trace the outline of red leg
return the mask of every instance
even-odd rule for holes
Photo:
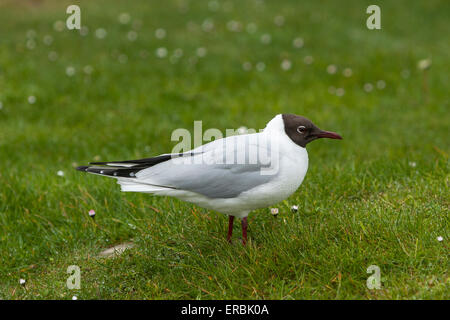
[[[229,223],[228,230],[227,241],[231,243],[231,239],[233,227],[234,217],[235,216],[231,216],[230,214],[229,219]]]
[[[242,228],[243,244],[246,245],[247,241],[247,228],[248,226],[247,217],[244,217],[241,222]]]

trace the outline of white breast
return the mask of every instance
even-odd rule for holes
[[[306,149],[298,146],[286,136],[279,139],[280,143],[278,173],[275,179],[267,183],[245,192],[240,195],[240,198],[245,199],[251,210],[266,207],[282,201],[294,193],[302,183],[308,168],[308,155]]]

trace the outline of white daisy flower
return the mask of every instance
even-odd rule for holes
[[[81,36],[85,36],[88,35],[89,31],[89,28],[87,26],[83,26],[79,29],[81,30],[79,31]]]
[[[43,39],[44,44],[48,46],[50,46],[53,42],[53,37],[50,35],[45,35]]]
[[[165,38],[167,33],[166,34],[166,30],[162,28],[158,28],[155,32],[155,36],[157,39],[161,39]]]
[[[200,48],[197,48],[196,52],[197,56],[201,58],[204,57],[205,57],[205,56],[207,52],[206,48],[202,47],[198,47]]]
[[[373,85],[370,83],[365,83],[363,89],[364,87],[364,91],[369,92],[371,92],[373,89]]]
[[[407,69],[405,69],[401,71],[401,75],[404,79],[409,78],[410,74],[410,71]]]
[[[214,28],[214,24],[212,19],[207,19],[202,23],[202,27],[203,31],[208,32],[212,31]]]
[[[107,35],[107,31],[103,28],[98,28],[95,32],[95,36],[99,39],[104,39],[106,36]]]
[[[76,71],[74,67],[73,66],[69,66],[67,67],[66,68],[66,75],[70,77],[74,75],[75,75]]]
[[[304,63],[310,65],[308,64],[312,64],[314,60],[312,56],[305,56],[304,61]]]
[[[247,71],[251,70],[252,66],[251,62],[247,61],[243,63],[242,66],[242,67],[244,71]]]
[[[175,48],[173,55],[177,58],[181,58],[183,55],[183,50],[181,48],[177,48],[176,50]]]
[[[220,6],[219,2],[217,0],[213,0],[208,3],[208,6],[209,10],[214,12],[219,10]]]
[[[227,29],[232,32],[240,32],[242,28],[242,24],[238,21],[232,20],[227,23]]]
[[[119,15],[118,20],[121,24],[128,24],[130,22],[131,18],[130,14],[124,12]]]
[[[261,39],[260,39],[263,44],[270,44],[271,40],[271,35],[266,33],[267,34],[263,34],[261,37]]]
[[[36,47],[36,43],[34,39],[28,39],[26,43],[26,47],[30,50],[32,50]]]
[[[337,67],[333,64],[331,64],[327,66],[327,73],[331,74],[335,74],[337,71]]]
[[[256,70],[260,72],[264,71],[266,66],[264,62],[258,62],[256,65]]]
[[[168,52],[166,48],[165,47],[161,47],[156,49],[156,56],[159,58],[165,58],[167,56]]]
[[[65,27],[65,23],[63,21],[57,20],[59,21],[55,21],[53,25],[54,30],[58,32],[62,32],[63,31]]]
[[[336,96],[340,97],[344,95],[345,93],[345,92],[344,88],[337,88],[336,91]]]
[[[280,15],[279,15],[275,17],[274,20],[275,25],[279,26],[280,27],[284,24],[285,20],[284,16]]]
[[[303,38],[299,37],[297,38],[295,38],[292,43],[295,48],[302,48],[304,44],[304,42]]]
[[[56,61],[58,57],[58,54],[54,51],[50,51],[48,55],[48,59],[51,61]]]
[[[93,67],[89,65],[86,65],[83,69],[84,73],[89,75],[90,74],[93,72]]]
[[[130,41],[134,41],[136,40],[138,36],[137,32],[132,30],[133,31],[129,31],[127,35],[128,40]]]
[[[376,84],[377,88],[381,90],[385,88],[386,86],[386,84],[384,80],[378,80]]]
[[[345,68],[342,73],[344,73],[342,74],[346,77],[348,77],[352,76],[353,72],[351,68]]]
[[[34,104],[36,101],[36,97],[33,95],[29,96],[27,99],[29,104]]]
[[[281,68],[286,71],[290,69],[291,69],[292,66],[292,62],[290,60],[286,59],[284,59],[281,64]]]
[[[417,65],[420,70],[425,70],[430,68],[432,63],[432,62],[431,58],[427,58],[429,59],[424,59],[419,61]]]
[[[27,31],[26,36],[29,38],[34,38],[36,35],[36,31],[33,29],[31,29]]]

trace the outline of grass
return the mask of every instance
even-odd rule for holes
[[[449,2],[443,1],[411,2],[407,1],[381,2],[382,30],[372,32],[365,27],[367,1],[244,1],[221,1],[216,12],[213,1],[141,1],[81,1],[82,23],[90,29],[84,37],[76,31],[55,31],[54,22],[66,20],[65,8],[74,1],[19,2],[1,0],[0,11],[0,299],[10,299],[102,299],[449,299],[449,175],[448,171],[449,135]],[[98,159],[131,159],[169,152],[176,143],[169,138],[174,128],[192,129],[194,120],[203,120],[203,128],[261,128],[277,113],[295,113],[309,117],[320,127],[343,134],[343,141],[317,141],[308,146],[310,169],[297,193],[278,205],[281,214],[275,219],[266,208],[249,214],[249,243],[246,248],[239,244],[240,224],[235,226],[233,246],[226,242],[227,217],[171,198],[121,193],[113,180],[78,173],[73,167]],[[131,240],[136,246],[113,260],[97,257],[104,248]],[[366,288],[367,266],[380,266],[382,285],[380,291]],[[81,290],[69,290],[66,286],[68,265],[81,267]],[[416,69],[419,60],[432,58],[425,85],[423,71]],[[244,30],[235,33],[227,29],[228,21],[238,21]],[[128,24],[118,23],[118,16],[127,11],[132,19]],[[303,48],[294,48],[291,41],[299,36],[305,40]],[[160,46],[168,49],[168,57],[157,58],[155,52]],[[156,28],[164,28],[168,34],[163,40],[155,37]],[[209,18],[215,26],[209,33],[201,28]],[[104,40],[94,36],[99,27],[108,32]],[[271,35],[271,44],[262,44],[260,39],[265,32]],[[285,18],[283,26],[276,26],[273,19],[280,14]],[[170,58],[178,47],[184,51],[181,59]],[[283,70],[280,66],[284,59],[291,61],[291,69]],[[131,42],[127,37],[131,29],[137,31],[137,39]],[[258,27],[253,34],[245,30],[250,22]],[[207,49],[205,57],[196,56],[199,46]],[[338,67],[335,74],[326,73],[330,63]],[[345,89],[343,96],[335,95],[332,87]],[[259,61],[265,64],[263,72],[254,68]],[[342,75],[345,68],[353,70],[350,78]],[[247,60],[253,67],[248,72],[242,69]],[[289,211],[293,204],[300,206],[297,214]],[[93,208],[97,213],[94,220],[87,213]],[[308,55],[314,59],[310,65],[303,62]],[[366,83],[374,85],[371,91],[363,89]]]

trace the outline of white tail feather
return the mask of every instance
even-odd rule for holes
[[[118,183],[121,187],[121,191],[126,192],[136,192],[153,193],[157,194],[162,192],[166,192],[172,190],[171,188],[167,188],[159,186],[154,186],[154,185],[139,183],[136,179],[118,178]]]

